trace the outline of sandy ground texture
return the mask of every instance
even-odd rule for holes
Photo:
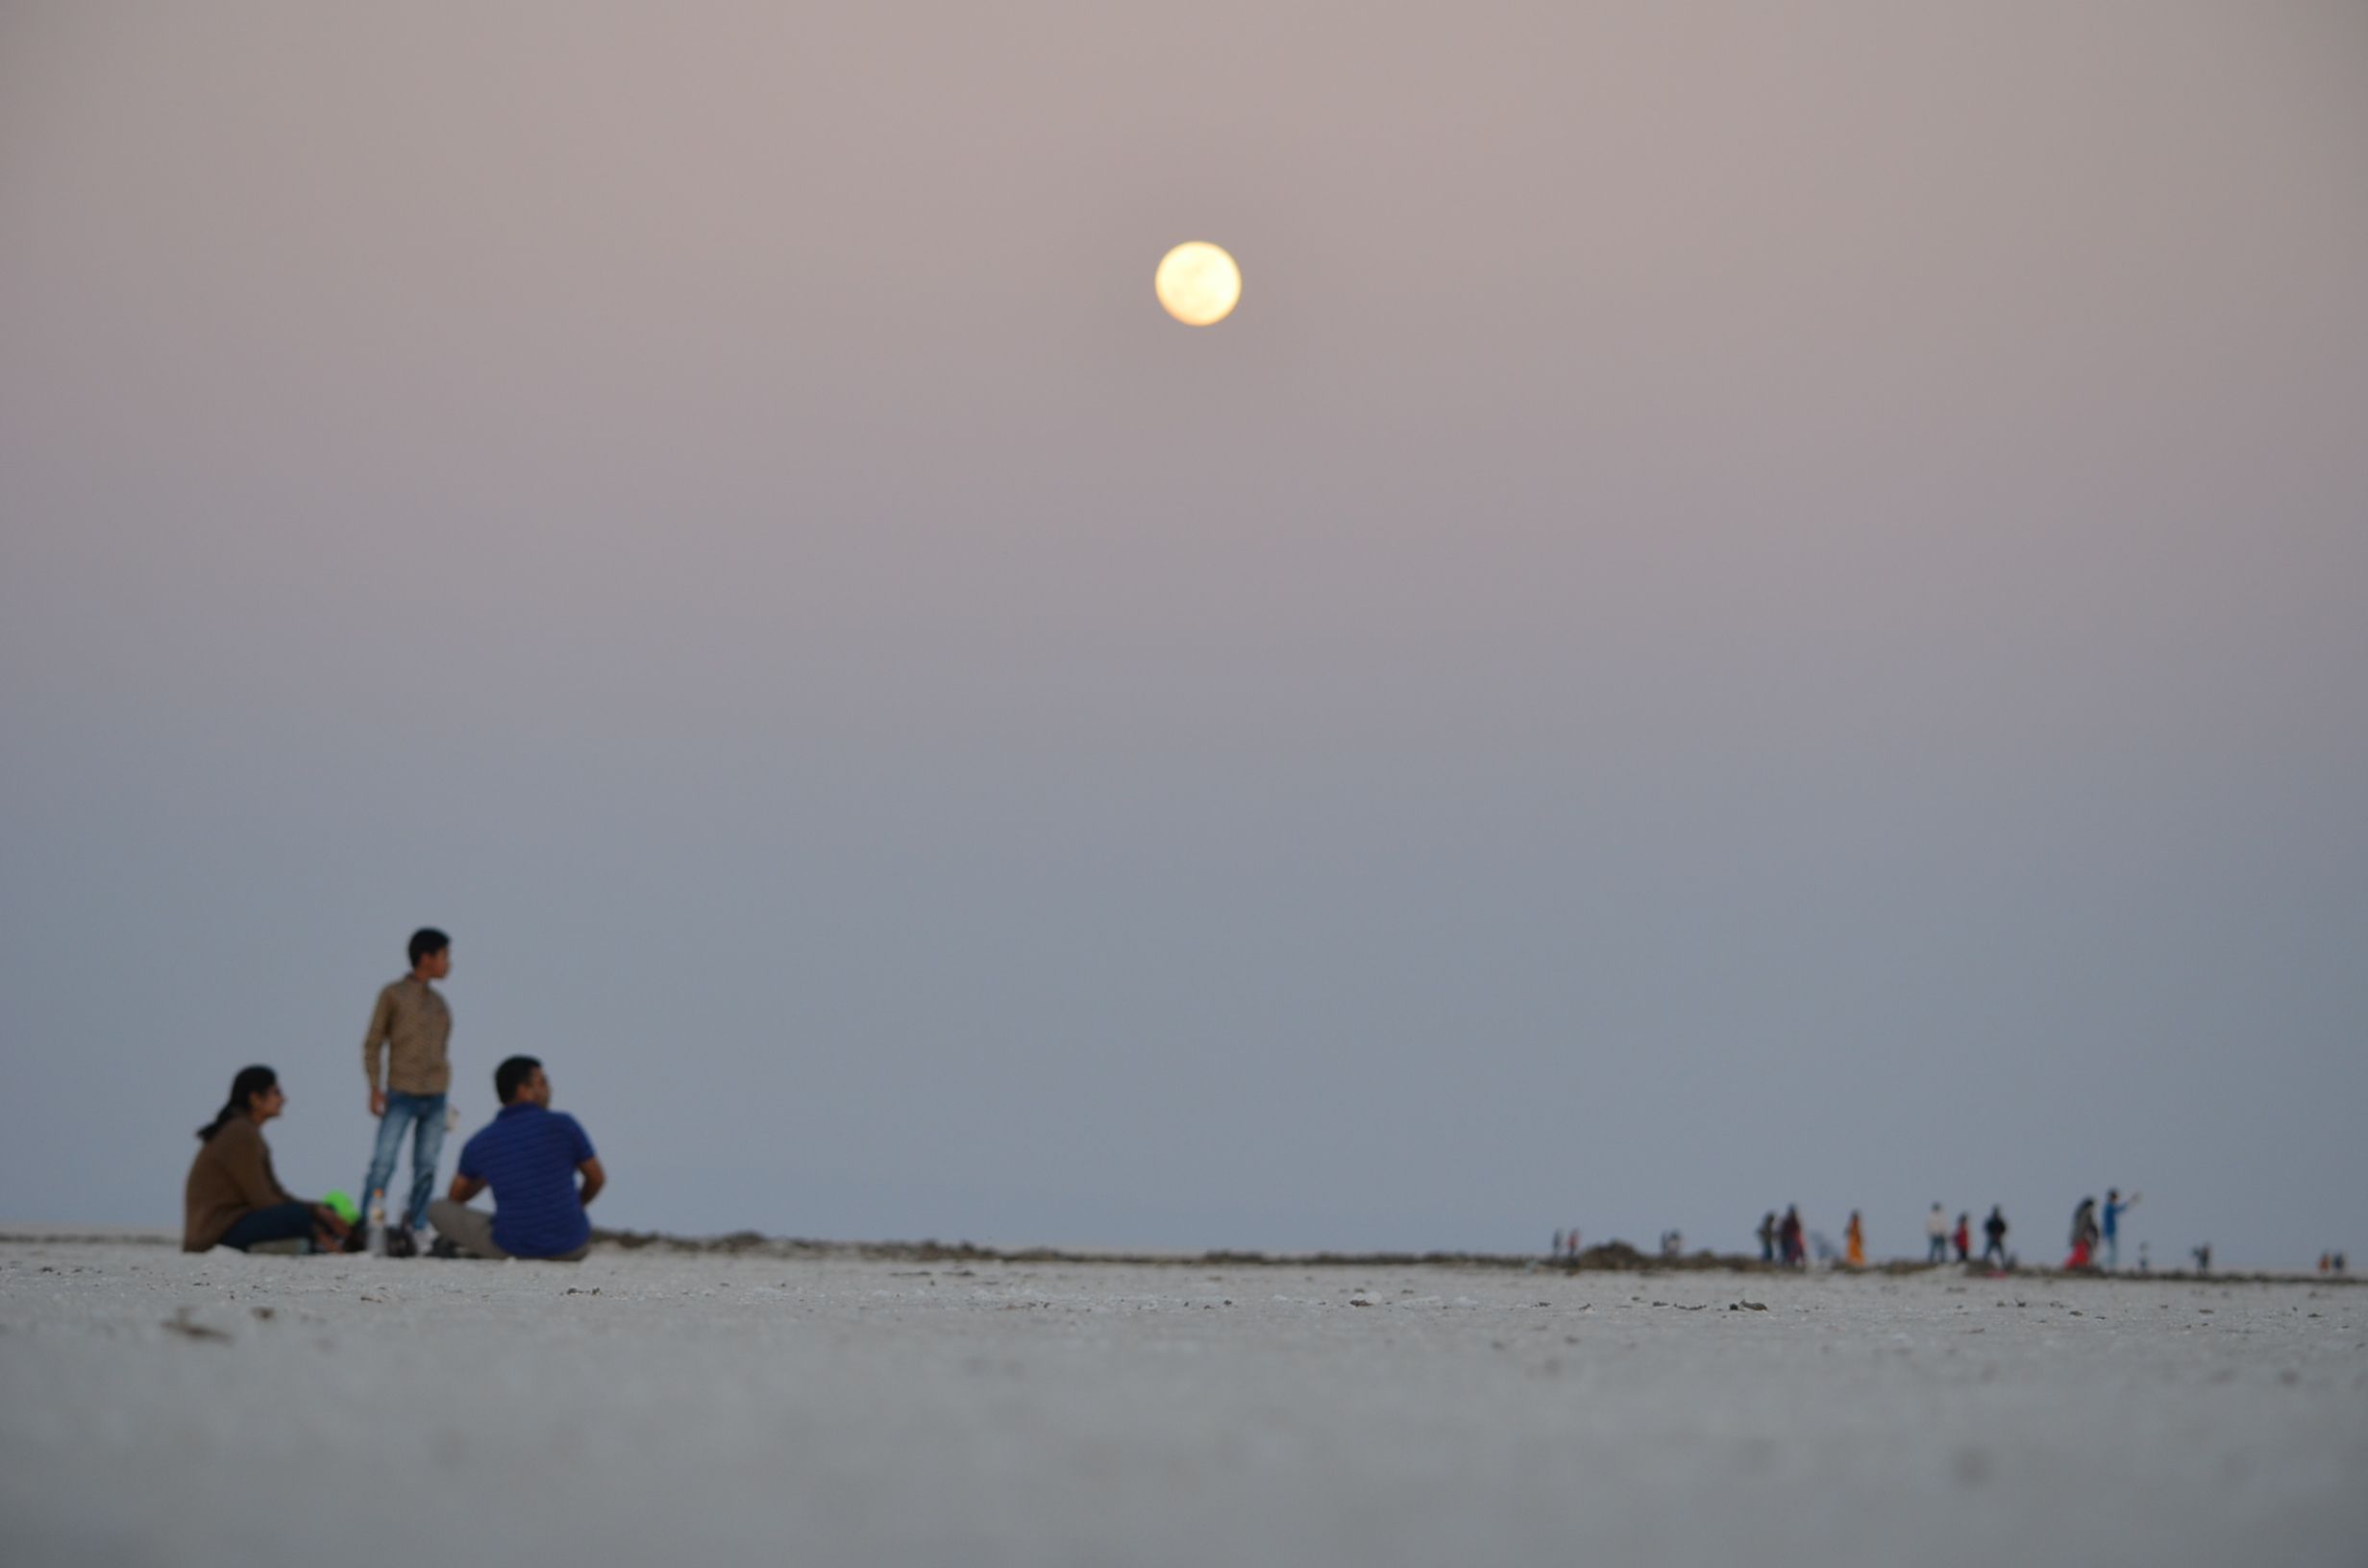
[[[0,1240],[0,1547],[12,1564],[730,1563],[1158,1564],[1837,1563],[2347,1564],[2368,1560],[2368,1290],[2326,1286],[2007,1278],[1527,1273],[1466,1267],[936,1262],[599,1251],[581,1265],[185,1255],[120,1240]]]

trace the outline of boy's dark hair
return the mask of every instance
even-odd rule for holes
[[[529,1056],[519,1055],[506,1059],[497,1068],[493,1077],[500,1103],[506,1105],[512,1103],[518,1091],[542,1065],[539,1060]]]
[[[411,966],[415,969],[423,960],[447,949],[451,945],[449,937],[440,930],[432,927],[416,930],[409,940],[407,950]]]

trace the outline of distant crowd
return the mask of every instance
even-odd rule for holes
[[[1864,1219],[1859,1211],[1850,1212],[1839,1246],[1805,1225],[1796,1204],[1764,1213],[1754,1233],[1764,1265],[1804,1269],[1813,1263],[1852,1268],[1868,1266]],[[1926,1264],[1980,1262],[2003,1270],[2016,1266],[2017,1257],[2007,1245],[2010,1227],[2000,1206],[1994,1204],[1978,1230],[1984,1244],[1978,1255],[1972,1250],[1975,1229],[1969,1212],[1959,1212],[1952,1220],[1943,1204],[1936,1201],[1925,1214]],[[2118,1272],[2124,1214],[2140,1201],[2142,1194],[2109,1188],[2102,1203],[2092,1196],[2083,1198],[2073,1211],[2063,1269]],[[1581,1233],[1576,1227],[1552,1233],[1551,1257],[1574,1264],[1581,1255]],[[1675,1260],[1683,1255],[1683,1233],[1673,1230],[1662,1232],[1657,1248],[1662,1259]],[[2348,1260],[2342,1251],[2322,1253],[2317,1271],[2334,1276],[2348,1273]],[[2197,1272],[2210,1272],[2213,1249],[2206,1242],[2187,1252]],[[2147,1246],[2142,1241],[2135,1247],[2135,1271],[2152,1271]]]
[[[1853,1210],[1848,1216],[1841,1246],[1837,1250],[1822,1235],[1805,1230],[1797,1206],[1788,1206],[1781,1215],[1770,1210],[1756,1229],[1763,1262],[1793,1268],[1807,1267],[1813,1254],[1818,1262],[1857,1268],[1868,1265],[1862,1213]],[[2118,1188],[2109,1188],[2102,1209],[2093,1197],[2083,1198],[2074,1212],[2066,1268],[2118,1268],[2121,1216],[2140,1200],[2137,1192],[2123,1200]],[[1923,1226],[1927,1246],[1923,1261],[1931,1264],[1972,1262],[1974,1231],[1970,1212],[1960,1212],[1952,1221],[1942,1202],[1934,1202],[1925,1215]],[[1980,1227],[1984,1244],[1978,1258],[1985,1263],[1999,1268],[2012,1268],[2017,1260],[2007,1244],[2010,1227],[2000,1205],[1993,1205]],[[2149,1266],[2141,1246],[2138,1267]]]
[[[227,1102],[197,1135],[201,1145],[185,1183],[184,1251],[373,1252],[394,1257],[418,1256],[422,1232],[434,1230],[427,1250],[435,1257],[577,1261],[589,1250],[590,1229],[585,1208],[604,1187],[605,1173],[588,1137],[573,1116],[551,1109],[552,1084],[540,1060],[516,1054],[502,1061],[492,1074],[500,1110],[463,1147],[446,1197],[432,1195],[444,1137],[458,1124],[449,1099],[452,1012],[435,983],[451,973],[451,941],[441,930],[423,928],[407,943],[410,972],[381,989],[361,1046],[375,1138],[360,1202],[335,1190],[315,1201],[292,1197],[276,1176],[261,1128],[284,1113],[288,1099],[273,1067],[253,1065],[234,1074]],[[390,1214],[385,1200],[407,1134],[412,1156],[407,1201]],[[471,1206],[490,1188],[491,1212]]]

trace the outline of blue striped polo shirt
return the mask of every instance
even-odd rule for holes
[[[460,1154],[457,1174],[489,1185],[494,1195],[493,1240],[512,1257],[530,1259],[569,1253],[588,1242],[590,1226],[578,1195],[577,1167],[596,1155],[588,1137],[572,1116],[524,1100],[504,1107],[494,1120],[470,1139]]]

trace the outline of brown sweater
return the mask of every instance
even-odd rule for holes
[[[194,1253],[209,1250],[243,1214],[294,1200],[278,1183],[260,1129],[245,1112],[232,1115],[198,1150],[185,1187],[185,1230],[182,1250]]]

